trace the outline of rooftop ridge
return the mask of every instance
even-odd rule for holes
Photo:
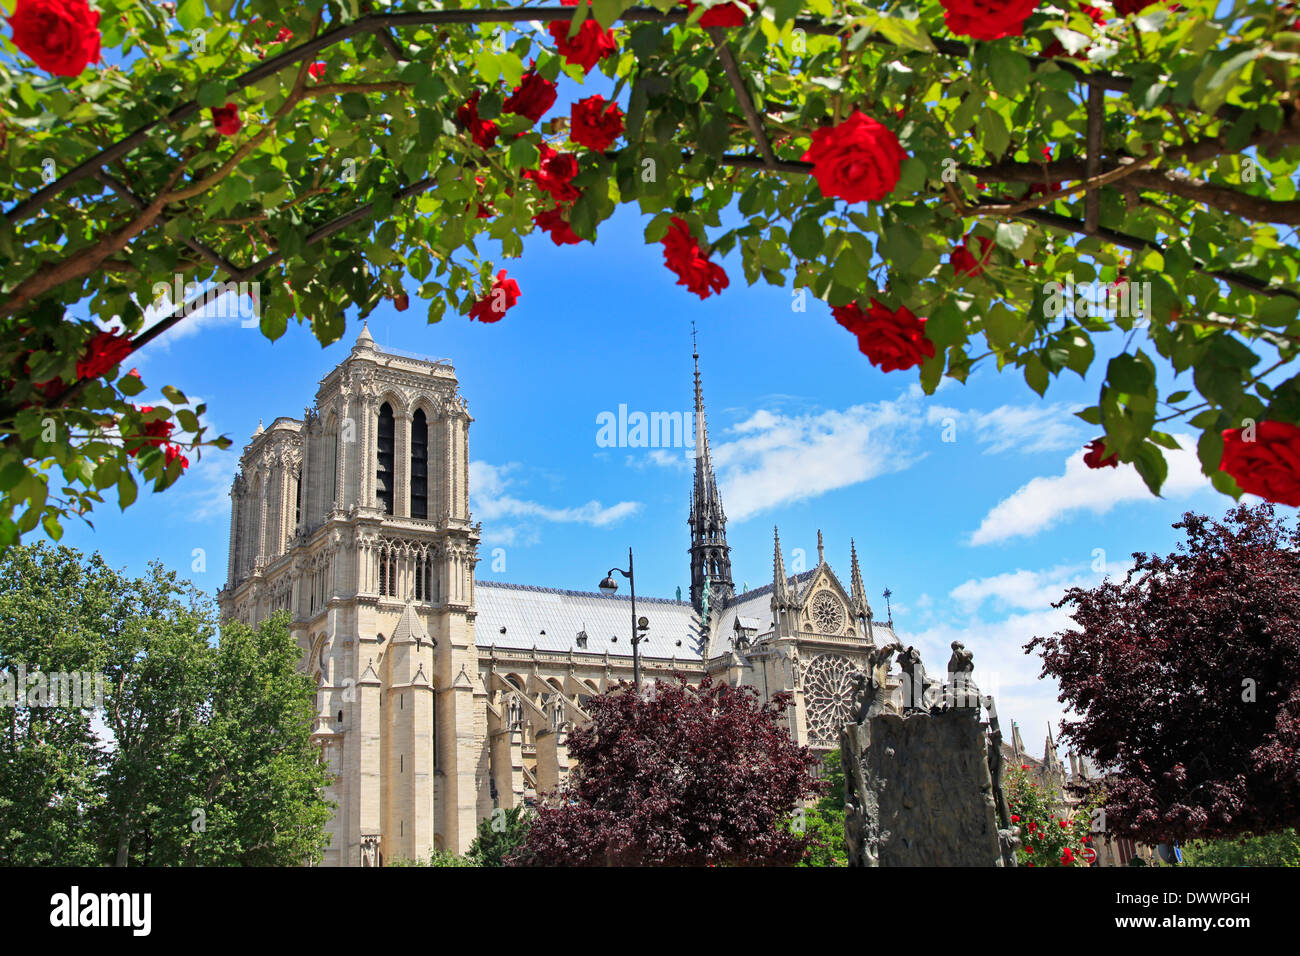
[[[772,591],[774,584],[769,583],[736,595],[731,603],[736,604],[746,599],[763,595]],[[815,568],[792,575],[787,578],[787,584],[803,584],[818,570]]]
[[[584,591],[496,581],[474,578],[475,587],[486,587],[537,593],[545,593],[584,597],[594,597],[609,600],[623,600],[630,601],[630,596],[620,593],[609,594],[599,591]],[[649,597],[644,595],[637,598],[638,603],[663,604],[690,607],[690,602],[685,600],[680,601],[670,598]]]

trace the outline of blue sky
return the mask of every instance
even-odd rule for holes
[[[669,597],[689,587],[686,520],[691,474],[686,449],[602,448],[596,440],[601,412],[688,412],[692,404],[691,322],[697,323],[711,441],[727,514],[736,585],[759,586],[772,580],[772,525],[779,525],[788,571],[816,561],[816,532],[823,529],[828,560],[847,582],[850,537],[855,539],[875,614],[885,617],[884,587],[891,588],[897,632],[922,650],[931,671],[942,671],[953,638],[973,649],[981,686],[996,693],[1005,728],[1015,718],[1031,750],[1040,753],[1048,722],[1061,716],[1054,685],[1037,682],[1038,664],[1019,650],[1030,637],[1060,629],[1067,619],[1049,606],[1070,583],[1095,584],[1105,572],[1122,574],[1135,550],[1168,551],[1177,538],[1169,526],[1188,508],[1220,514],[1232,503],[1209,488],[1191,452],[1174,454],[1164,500],[1152,497],[1132,469],[1086,470],[1080,449],[1096,432],[1071,414],[1096,400],[1099,379],[1121,340],[1099,341],[1094,373],[1086,383],[1069,372],[1040,399],[1015,372],[982,368],[964,385],[949,381],[931,398],[920,393],[915,371],[884,374],[872,367],[819,301],[796,313],[789,288],[746,287],[737,255],[724,260],[732,285],[704,303],[674,283],[657,246],[644,245],[644,218],[627,206],[600,227],[597,244],[557,248],[541,233],[526,239],[523,258],[503,263],[523,290],[519,304],[494,326],[455,316],[428,327],[413,284],[407,313],[383,306],[370,319],[377,344],[451,359],[475,420],[470,432],[472,509],[483,524],[480,578],[587,590],[635,548],[640,593]],[[227,452],[206,451],[177,485],[160,495],[144,495],[124,516],[109,504],[94,515],[95,531],[71,524],[63,541],[137,574],[156,558],[213,592],[225,582],[230,486],[240,450],[261,420],[301,415],[322,377],[345,357],[361,326],[353,317],[343,340],[323,350],[307,329],[295,325],[275,344],[238,322],[194,315],[134,358],[154,396],[167,383],[208,404],[207,423],[235,442]],[[556,109],[589,92],[565,81]]]

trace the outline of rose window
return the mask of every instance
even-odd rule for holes
[[[843,656],[823,653],[812,661],[805,676],[804,691],[809,736],[820,742],[833,742],[838,740],[840,727],[849,720],[853,706],[853,664]]]
[[[822,591],[814,599],[811,606],[811,616],[818,632],[830,634],[838,633],[842,626],[844,618],[844,613],[841,603],[834,595],[827,591]]]

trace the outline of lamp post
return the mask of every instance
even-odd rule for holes
[[[617,582],[612,578],[612,574],[616,571],[628,579],[631,599],[632,635],[631,641],[632,645],[634,680],[634,686],[639,693],[639,653],[638,648],[639,642],[643,639],[642,632],[648,629],[648,620],[637,618],[635,599],[635,588],[633,570],[634,566],[632,549],[629,547],[629,567],[626,571],[616,568],[611,568],[599,585],[600,590],[611,594],[617,591]]]

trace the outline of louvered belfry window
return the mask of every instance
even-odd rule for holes
[[[395,428],[393,411],[390,405],[386,402],[380,407],[377,441],[376,504],[387,514],[394,514],[394,444]]]
[[[428,519],[428,427],[425,411],[417,410],[412,420],[410,470],[411,468],[411,518]]]

